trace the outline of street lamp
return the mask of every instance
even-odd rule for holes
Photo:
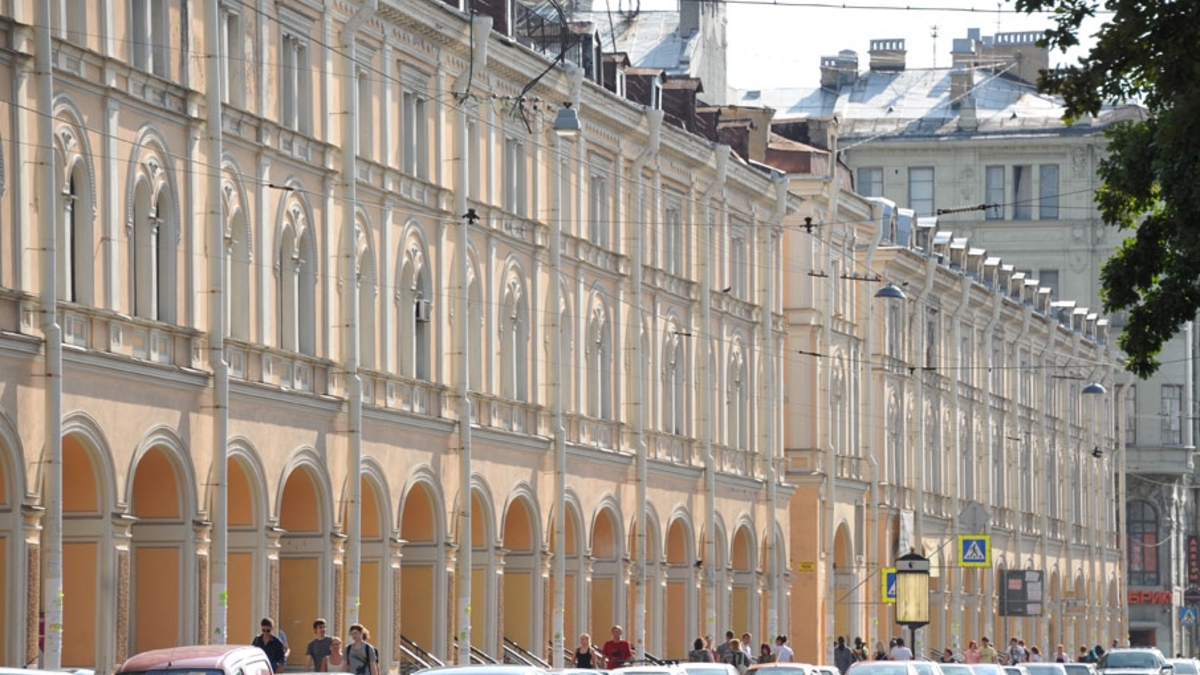
[[[896,560],[896,601],[895,610],[897,623],[909,629],[911,648],[915,657],[918,653],[915,636],[918,628],[928,625],[930,618],[929,583],[931,566],[930,560],[912,551]]]
[[[568,138],[572,138],[578,136],[581,131],[581,123],[576,110],[572,108],[572,104],[566,101],[558,111],[553,124],[553,130],[559,137]]]
[[[893,299],[901,300],[906,299],[906,295],[901,288],[892,283],[888,283],[877,291],[875,295],[876,298]]]

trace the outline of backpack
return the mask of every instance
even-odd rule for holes
[[[725,662],[735,667],[738,671],[740,675],[745,675],[748,669],[747,659],[745,655],[740,649],[738,650],[730,649],[725,656]]]

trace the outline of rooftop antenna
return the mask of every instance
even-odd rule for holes
[[[999,35],[1002,29],[1001,27],[1002,21],[1002,2],[997,2],[997,23],[996,34]]]
[[[931,34],[933,41],[933,68],[937,69],[937,57],[938,53],[937,48],[937,42],[939,26],[935,24],[930,26]]]

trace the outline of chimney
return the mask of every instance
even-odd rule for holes
[[[950,74],[951,85],[951,89],[950,93],[952,105],[956,108],[968,94],[974,85],[974,73],[972,68],[960,64],[956,64]]]
[[[852,50],[842,50],[837,56],[821,56],[820,66],[821,78],[821,87],[835,91],[840,91],[841,87],[853,83],[858,75],[858,57],[856,52]]]
[[[980,45],[979,33],[979,29],[970,29],[967,38],[955,38],[952,42],[952,48],[951,53],[952,61],[952,65],[956,67],[960,65],[970,66],[974,66],[978,64],[979,49]]]
[[[700,29],[701,8],[706,3],[702,0],[696,0],[687,2],[679,2],[679,8],[680,12],[679,16],[678,33],[680,38],[686,39],[694,32]]]
[[[1031,85],[1036,85],[1040,71],[1049,68],[1049,54],[1047,49],[1038,46],[1037,42],[1044,35],[1038,31],[998,33],[989,46],[985,41],[982,53],[998,72],[1006,69],[1006,75]]]
[[[973,95],[969,94],[958,103],[959,114],[958,129],[962,131],[973,131],[978,129],[978,120],[976,106]]]
[[[906,50],[904,39],[879,39],[870,41],[869,58],[869,64],[870,70],[883,72],[888,71],[892,72],[905,70]]]

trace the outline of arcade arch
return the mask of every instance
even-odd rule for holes
[[[697,616],[695,563],[697,559],[693,532],[685,514],[679,513],[673,518],[668,526],[665,549],[666,577],[666,592],[664,616],[685,617],[682,621],[677,619],[667,622],[665,629],[666,647],[664,657],[670,659],[686,659],[689,642],[692,638],[691,634],[698,623]]]
[[[441,543],[446,541],[444,521],[441,515],[444,511],[443,502],[433,481],[423,476],[410,484],[402,502],[399,519],[399,534],[404,542],[401,561],[400,586],[404,600],[399,608],[402,636],[435,654],[447,653],[448,579],[446,573],[445,550]]]
[[[501,547],[504,552],[502,586],[503,635],[537,654],[541,641],[542,629],[542,603],[540,557],[541,535],[536,526],[539,521],[531,493],[525,490],[509,503],[504,516]]]
[[[302,453],[286,472],[279,502],[279,525],[284,533],[280,536],[278,597],[271,602],[276,623],[291,636],[308,635],[313,617],[332,615],[333,595],[329,580],[333,578],[331,546],[327,533],[332,532],[329,482],[322,465],[310,451]],[[306,659],[302,649],[292,649],[288,663],[292,665],[302,665]]]

